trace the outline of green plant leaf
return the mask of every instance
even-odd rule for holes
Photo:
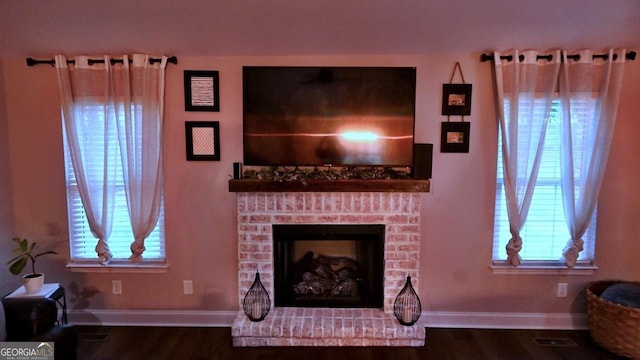
[[[22,239],[20,238],[14,237],[13,239],[12,237],[12,241],[16,243],[16,247],[11,251],[14,253],[21,253],[25,252],[21,249],[21,245]]]
[[[28,241],[25,239],[21,239],[21,241],[19,243],[20,248],[22,252],[27,252],[28,245]]]
[[[28,240],[16,237],[11,240],[16,243],[17,247],[12,251],[20,255],[13,258],[6,263],[11,265],[9,269],[12,274],[18,275],[24,270],[30,259],[31,263],[32,274],[35,274],[35,258],[41,256],[51,254],[58,254],[54,251],[44,251],[36,255],[33,255],[33,251],[36,246],[36,241],[30,244]]]
[[[12,274],[17,275],[21,273],[27,264],[27,257],[22,257],[16,261],[11,265],[9,269]]]

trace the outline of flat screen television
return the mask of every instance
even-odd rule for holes
[[[366,166],[412,167],[414,136],[416,69],[412,67],[290,67],[248,66],[243,68],[243,161],[246,166]]]

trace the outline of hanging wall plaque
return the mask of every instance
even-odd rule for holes
[[[470,122],[442,122],[441,137],[441,152],[456,153],[469,153]]]
[[[455,116],[463,116],[470,115],[471,111],[471,106],[472,84],[466,84],[464,78],[461,67],[459,62],[456,62],[448,84],[443,84],[442,115]],[[457,69],[460,73],[460,76],[463,84],[453,84],[452,82]]]
[[[219,121],[185,121],[185,128],[186,161],[220,161],[220,146]]]
[[[443,84],[442,115],[459,115],[461,116],[470,115],[471,105],[472,84]]]
[[[469,153],[469,146],[470,123],[464,121],[464,116],[471,114],[471,105],[472,85],[465,83],[464,76],[459,62],[456,62],[448,84],[443,84],[442,115],[447,115],[447,122],[442,122],[441,133],[441,152],[448,152]],[[462,84],[453,84],[452,82],[457,70],[460,74]],[[462,116],[461,122],[450,122],[450,116]]]
[[[218,71],[202,71],[184,70],[184,83],[185,111],[211,111],[216,112],[220,111],[219,96],[219,75]]]

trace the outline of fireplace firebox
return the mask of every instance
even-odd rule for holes
[[[384,235],[386,226],[378,224],[319,224],[295,224],[293,225],[273,225],[274,257],[274,306],[289,307],[333,307],[356,308],[383,308]]]

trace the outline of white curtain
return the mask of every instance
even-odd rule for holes
[[[86,57],[76,57],[74,65],[69,66],[65,57],[59,54],[55,59],[59,85],[63,121],[75,177],[92,234],[98,239],[96,250],[100,264],[106,265],[112,257],[108,244],[113,218],[116,183],[123,180],[118,178],[116,161],[121,161],[128,205],[134,236],[132,240],[132,261],[139,262],[144,248],[144,240],[157,223],[162,185],[162,127],[164,88],[164,71],[167,59],[163,56],[160,62],[152,64],[148,55],[133,55],[133,67],[129,66],[128,56],[124,56],[121,64],[115,62],[108,56],[103,56],[104,63],[93,63]],[[84,130],[100,126],[104,129],[104,137],[99,143],[83,141]],[[101,115],[96,112],[97,107],[102,110]]]
[[[562,111],[562,121],[561,174],[564,211],[571,238],[563,251],[562,259],[569,268],[574,266],[583,247],[582,238],[590,222],[596,207],[611,144],[616,118],[625,61],[625,49],[608,50],[606,59],[594,59],[592,51],[586,50],[577,53],[579,60],[570,59],[566,53],[563,54],[564,59],[560,77],[560,92]]]
[[[120,145],[127,202],[134,238],[131,247],[132,255],[129,260],[137,263],[141,261],[144,249],[144,240],[153,230],[157,223],[161,203],[163,176],[162,165],[162,136],[164,100],[164,74],[167,58],[163,57],[159,65],[150,65],[149,55],[133,55],[131,68],[127,56],[123,56],[123,66],[112,69],[112,82],[116,100],[115,104],[118,129],[118,141]]]
[[[494,52],[497,110],[502,142],[503,174],[507,213],[509,221],[511,237],[506,246],[507,262],[514,267],[520,265],[522,260],[519,254],[523,243],[520,232],[526,220],[536,182],[551,105],[561,63],[560,51],[554,51],[544,55],[552,58],[538,59],[538,55],[543,55],[536,51],[515,51],[507,54]],[[511,60],[502,60],[500,56],[512,56]],[[540,108],[544,109],[542,113],[538,113]]]

